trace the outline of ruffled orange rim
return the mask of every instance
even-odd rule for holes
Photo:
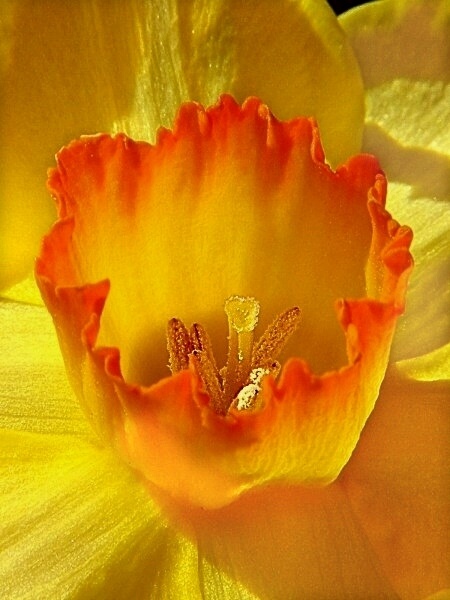
[[[59,218],[43,242],[35,273],[44,300],[53,317],[70,380],[91,423],[105,442],[113,445],[129,464],[148,481],[176,497],[207,508],[221,507],[254,487],[279,482],[322,486],[334,480],[348,461],[377,398],[388,360],[390,345],[398,316],[403,312],[408,274],[413,266],[409,248],[413,236],[409,228],[399,226],[385,209],[386,181],[374,157],[365,155],[353,158],[334,172],[326,165],[315,121],[303,118],[280,124],[258,99],[250,98],[240,106],[229,96],[222,97],[216,106],[206,109],[193,102],[181,107],[173,131],[161,130],[156,146],[130,140],[125,135],[86,137],[72,143],[57,155],[58,166],[49,173],[49,188],[58,203]],[[335,302],[338,321],[345,335],[348,365],[317,377],[304,360],[296,357],[286,360],[278,380],[269,375],[263,379],[258,410],[238,410],[232,407],[225,416],[213,411],[202,381],[193,366],[148,386],[127,381],[121,369],[121,348],[99,345],[105,308],[115,279],[87,283],[95,268],[82,264],[83,243],[83,203],[108,213],[108,197],[116,193],[125,210],[105,218],[106,224],[137,214],[139,175],[147,163],[169,164],[180,149],[193,151],[199,179],[203,178],[203,162],[214,165],[217,158],[214,153],[202,154],[206,143],[219,145],[232,139],[246,163],[251,164],[248,148],[261,147],[268,170],[274,156],[288,166],[297,160],[302,178],[310,172],[319,186],[335,184],[352,203],[355,195],[366,200],[355,209],[358,214],[364,213],[373,233],[368,245],[365,277],[367,297],[339,299]],[[148,203],[155,202],[149,184]],[[235,154],[230,161],[231,169],[239,159]]]

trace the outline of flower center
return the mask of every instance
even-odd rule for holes
[[[232,296],[226,300],[224,309],[228,319],[229,330],[228,343],[228,356],[226,366],[219,370],[216,363],[208,334],[200,324],[194,323],[189,330],[180,319],[174,318],[169,321],[167,331],[169,358],[169,365],[173,374],[188,367],[192,364],[201,380],[208,395],[213,409],[219,414],[226,415],[230,407],[240,410],[254,409],[259,407],[258,398],[263,378],[270,374],[276,377],[281,367],[277,359],[283,348],[300,323],[301,313],[298,307],[291,308],[278,315],[258,341],[254,344],[254,332],[257,326],[260,305],[257,300],[251,297]]]

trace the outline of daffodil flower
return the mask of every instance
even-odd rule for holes
[[[234,4],[134,3],[24,6],[18,1],[5,10],[7,97],[24,103],[7,105],[4,133],[12,144],[3,151],[8,168],[2,190],[21,177],[16,204],[26,192],[34,206],[42,206],[38,172],[59,135],[101,130],[120,131],[152,141],[158,124],[174,127],[159,132],[155,145],[110,135],[85,136],[60,151],[48,185],[58,204],[59,219],[45,239],[36,268],[37,281],[55,322],[74,395],[68,383],[48,314],[40,305],[24,302],[27,290],[19,285],[6,295],[23,301],[2,303],[2,477],[0,587],[3,597],[231,598],[422,598],[450,586],[446,573],[447,531],[445,384],[448,351],[440,276],[448,248],[444,198],[415,198],[424,178],[404,179],[396,157],[412,155],[386,105],[394,111],[408,86],[423,86],[423,105],[417,104],[414,119],[435,107],[436,134],[427,139],[428,164],[439,171],[446,157],[444,105],[437,90],[445,71],[437,69],[435,87],[421,65],[404,71],[402,59],[384,79],[376,72],[385,48],[395,40],[409,68],[412,60],[402,42],[418,26],[424,44],[439,37],[447,24],[445,3],[380,3],[343,17],[347,40],[322,3]],[[411,294],[413,307],[394,341],[394,358],[366,428],[384,375],[395,324],[403,309],[407,277],[411,269],[410,230],[397,224],[385,209],[385,178],[376,160],[367,154],[347,159],[360,148],[363,88],[348,40],[352,41],[364,78],[368,104],[364,146],[377,152],[394,182],[387,201],[419,230]],[[27,245],[7,244],[6,282],[25,272],[31,245],[49,219],[43,210]],[[19,159],[33,121],[39,128],[50,107],[73,113],[45,124],[31,144],[43,144],[31,166]],[[416,309],[428,281],[440,298],[429,302],[422,322]],[[54,96],[39,79],[53,61]],[[77,63],[101,52],[89,86],[89,70]],[[423,206],[434,215],[433,237],[423,230]],[[222,92],[232,92],[210,108],[180,101],[194,98],[210,106]],[[87,47],[81,54],[69,48],[84,35]],[[42,101],[24,109],[28,90]],[[23,67],[39,86],[27,87]],[[323,135],[324,155],[315,121],[300,115],[314,116]],[[26,214],[19,208],[16,213],[19,232]],[[103,66],[117,63],[116,80]],[[99,38],[88,36],[92,22]]]

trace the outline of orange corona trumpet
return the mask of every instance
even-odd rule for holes
[[[334,480],[348,460],[376,400],[383,379],[397,316],[403,311],[406,283],[412,260],[408,250],[412,237],[410,229],[398,225],[384,209],[386,183],[377,161],[368,154],[353,158],[335,172],[325,163],[316,123],[304,117],[281,123],[254,97],[239,105],[228,95],[208,110],[192,102],[181,107],[173,131],[161,130],[155,145],[104,135],[81,138],[59,152],[57,168],[50,172],[49,187],[58,202],[59,219],[45,240],[37,266],[38,283],[56,326],[73,387],[87,415],[100,435],[151,483],[184,500],[208,508],[226,505],[246,490],[267,483],[326,484]]]

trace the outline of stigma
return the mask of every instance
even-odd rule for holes
[[[253,336],[257,327],[260,307],[256,298],[233,295],[225,301],[224,309],[228,320],[228,352],[226,365],[219,369],[216,364],[210,339],[204,328],[196,322],[188,329],[180,319],[174,317],[169,321],[167,329],[167,341],[169,356],[169,366],[173,374],[192,366],[200,379],[209,398],[212,409],[219,414],[226,415],[231,408],[239,410],[255,410],[261,406],[260,393],[264,377],[268,375],[277,376],[281,368],[278,358],[288,340],[300,324],[301,312],[298,307],[290,308],[276,317],[256,343]]]

